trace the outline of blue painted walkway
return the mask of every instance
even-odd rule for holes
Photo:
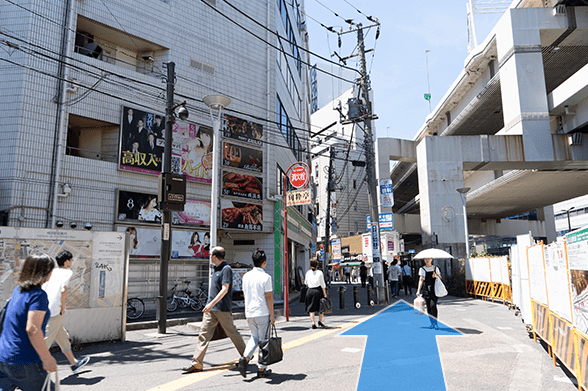
[[[458,336],[462,334],[440,322],[437,323],[438,328],[431,327],[433,323],[428,315],[416,315],[412,306],[403,301],[399,301],[394,305],[362,323],[343,333],[342,335],[368,335],[358,386],[357,390],[382,390],[387,389],[435,391],[446,389],[437,346],[436,335],[442,335]]]

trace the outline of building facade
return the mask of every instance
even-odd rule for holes
[[[175,63],[175,103],[185,100],[190,117],[173,125],[172,171],[187,176],[186,207],[184,213],[174,213],[172,228],[172,257],[169,270],[170,287],[187,279],[198,282],[207,281],[211,197],[220,197],[218,244],[226,247],[228,263],[251,264],[251,252],[257,248],[265,250],[278,297],[283,294],[284,278],[282,200],[284,176],[290,164],[303,159],[302,152],[307,146],[309,114],[305,34],[302,13],[303,2],[271,0],[257,2],[208,0],[188,3],[171,0],[108,1],[34,0],[22,5],[0,3],[0,111],[4,114],[0,129],[3,140],[0,150],[0,207],[4,226],[99,230],[128,232],[130,257],[129,296],[151,297],[157,296],[161,232],[157,196],[164,148],[167,62]],[[232,102],[223,112],[220,143],[222,151],[220,189],[211,189],[212,129],[211,113],[201,98],[211,94],[228,96]],[[307,263],[312,234],[306,209],[292,212],[300,230],[290,236],[291,268]]]

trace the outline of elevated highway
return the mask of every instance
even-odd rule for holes
[[[436,239],[440,248],[448,248],[457,256],[465,256],[465,230],[462,199],[456,189],[470,187],[466,199],[467,221],[470,234],[510,236],[531,231],[533,236],[556,240],[552,204],[588,193],[588,142],[583,135],[588,129],[588,7],[580,7],[573,1],[552,2],[548,8],[528,8],[534,2],[524,1],[515,8],[507,10],[485,41],[470,53],[459,76],[412,140],[382,138],[376,141],[378,177],[393,179],[395,204],[393,208],[395,228],[416,244],[420,237],[423,247],[430,247]],[[538,221],[507,219],[537,209]],[[390,161],[396,162],[390,171]]]

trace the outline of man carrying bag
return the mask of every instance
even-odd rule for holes
[[[270,323],[275,333],[275,321],[273,305],[273,294],[271,276],[265,273],[264,269],[267,264],[265,252],[257,249],[252,256],[254,268],[248,272],[243,276],[242,283],[245,301],[245,315],[249,326],[251,330],[251,337],[246,346],[244,356],[239,359],[238,367],[242,376],[246,377],[247,366],[252,357],[255,350],[259,344],[260,348],[260,352],[258,360],[258,369],[257,376],[261,378],[268,377],[271,373],[271,369],[266,369],[266,366],[274,362],[263,361],[262,358],[266,344],[262,345],[270,334]],[[281,338],[280,340],[280,354],[281,352]]]

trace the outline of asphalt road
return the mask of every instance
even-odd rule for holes
[[[228,363],[238,359],[237,352],[229,339],[211,342],[205,361],[205,372],[183,375],[179,368],[189,365],[198,334],[198,323],[168,327],[166,335],[158,335],[156,329],[127,331],[127,341],[86,346],[75,352],[76,357],[91,355],[90,364],[78,375],[73,376],[62,353],[53,353],[58,361],[62,390],[76,390],[83,386],[85,390],[188,390],[201,389],[244,390],[248,389],[313,390],[357,390],[363,368],[368,336],[340,335],[388,307],[383,305],[368,306],[365,289],[359,288],[361,309],[354,309],[351,286],[345,293],[346,309],[339,310],[338,284],[330,292],[335,311],[324,318],[328,329],[311,329],[309,319],[300,303],[292,302],[289,322],[283,316],[278,318],[277,326],[279,335],[283,338],[284,360],[271,366],[274,372],[269,379],[256,378],[255,358],[249,366],[249,375],[245,380],[234,367]],[[575,379],[562,367],[554,366],[545,346],[529,337],[524,325],[511,309],[501,304],[467,298],[446,297],[440,300],[439,309],[440,326],[459,331],[462,335],[436,336],[437,346],[422,352],[423,356],[437,354],[442,368],[444,383],[433,389],[457,391],[474,390],[532,390],[569,391],[576,390]],[[388,389],[394,389],[396,382],[389,369],[405,363],[400,350],[393,347],[380,354],[381,363],[370,364],[371,377],[378,374],[387,379]],[[399,332],[400,328],[391,316],[389,325],[379,323],[377,327],[386,329],[390,339],[400,341],[411,336]],[[420,380],[427,367],[402,375],[413,379],[411,390],[432,389]],[[247,341],[248,329],[245,319],[237,319],[235,323]],[[414,297],[401,295],[398,299],[411,304]]]

